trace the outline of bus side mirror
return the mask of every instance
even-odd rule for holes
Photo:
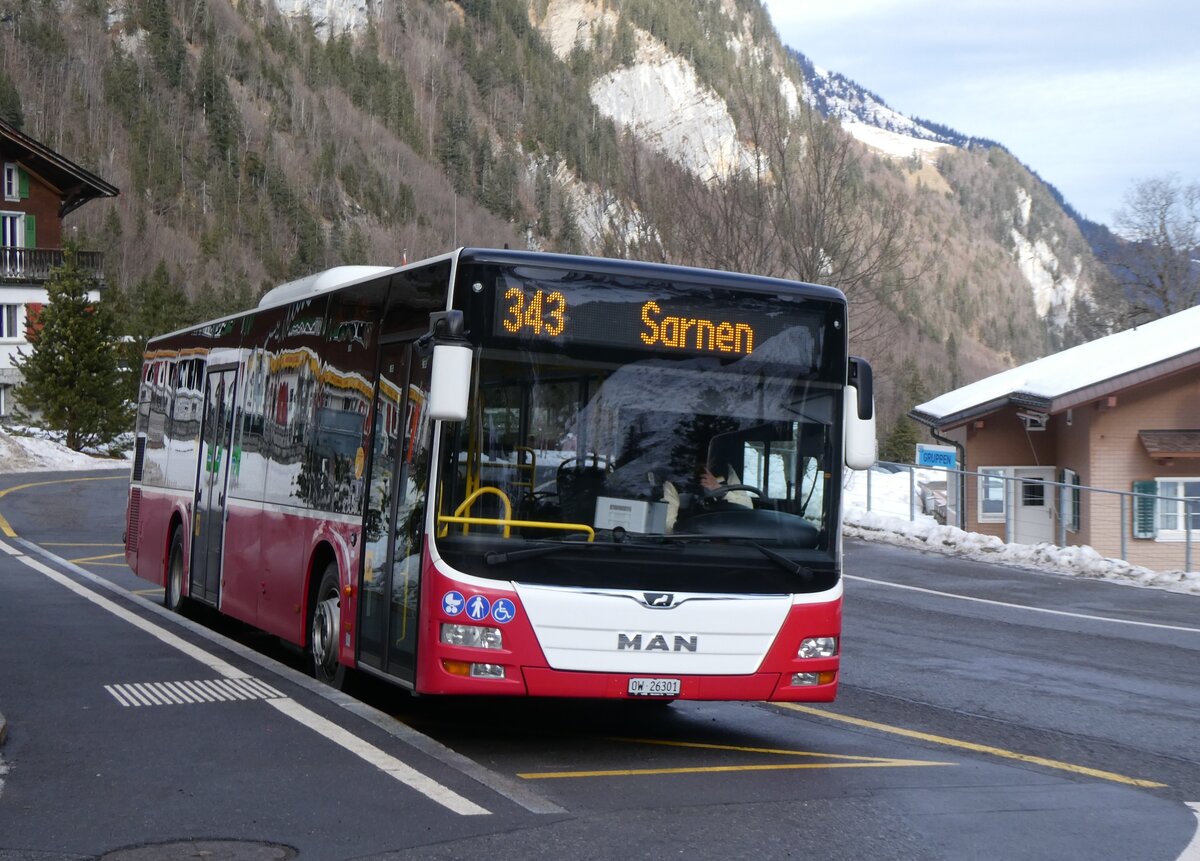
[[[851,357],[849,363],[844,413],[845,417],[844,439],[845,447],[844,463],[847,467],[858,470],[867,469],[876,462],[876,439],[872,368],[863,358]]]
[[[430,331],[426,338],[433,343],[430,388],[427,405],[428,415],[432,420],[461,421],[467,417],[473,356],[472,348],[463,336],[463,319],[461,310],[430,314]]]

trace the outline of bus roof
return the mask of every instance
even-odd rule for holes
[[[845,303],[845,294],[833,287],[779,278],[672,264],[536,251],[463,247],[454,251],[399,266],[347,265],[338,266],[283,283],[266,292],[254,308],[246,309],[178,330],[153,336],[151,342],[243,316],[258,310],[290,303],[384,275],[458,257],[458,263],[485,263],[583,269],[594,272],[652,279],[671,278],[684,279],[696,283],[779,293],[801,291],[819,299]]]
[[[516,265],[522,264],[558,268],[580,268],[592,271],[638,277],[661,278],[665,276],[700,283],[779,292],[791,292],[799,289],[814,296],[834,301],[845,302],[845,294],[836,288],[812,283],[758,275],[664,263],[654,263],[615,258],[594,257],[557,253],[503,249],[461,248],[458,264],[477,262]]]

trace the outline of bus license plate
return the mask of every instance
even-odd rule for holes
[[[664,697],[671,696],[679,696],[681,689],[680,679],[664,678],[629,678],[628,693],[632,696]]]

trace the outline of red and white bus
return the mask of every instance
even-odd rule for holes
[[[869,467],[876,455],[870,367],[848,355],[846,299],[836,289],[748,275],[624,261],[504,250],[463,249],[399,268],[341,267],[270,290],[255,309],[151,340],[145,353],[125,541],[127,562],[139,576],[164,586],[167,607],[202,603],[308,650],[316,677],[340,685],[347,670],[367,672],[424,694],[829,701],[837,691],[842,597],[840,521],[842,469]]]

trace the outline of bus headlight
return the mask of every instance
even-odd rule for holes
[[[836,637],[812,637],[803,639],[797,653],[798,657],[803,659],[814,658],[827,658],[837,655],[838,646]]]
[[[449,645],[489,649],[499,649],[503,648],[502,634],[499,628],[447,623],[442,623],[440,638],[441,643]]]

